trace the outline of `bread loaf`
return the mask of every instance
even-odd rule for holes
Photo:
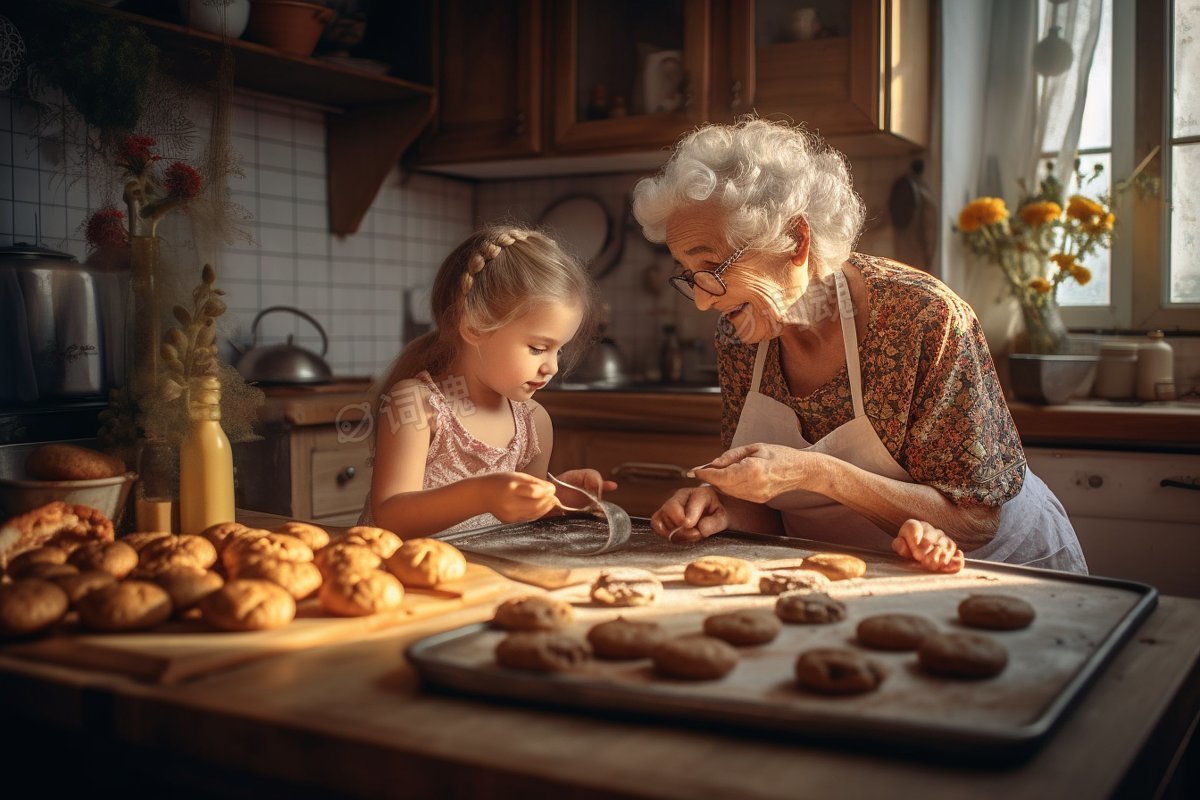
[[[26,472],[34,479],[51,481],[70,480],[85,480],[115,477],[126,472],[125,464],[119,459],[95,450],[70,444],[48,444],[39,447],[30,454],[26,462]]]

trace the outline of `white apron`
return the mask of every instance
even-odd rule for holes
[[[853,306],[844,274],[839,270],[835,276],[846,361],[855,417],[812,445],[801,434],[797,415],[790,407],[759,392],[769,341],[759,343],[751,384],[732,442],[733,448],[755,443],[768,443],[828,454],[874,474],[909,483],[914,482],[880,440],[864,410],[861,373]],[[1086,573],[1087,569],[1078,540],[1061,504],[1040,479],[1027,469],[1022,491],[1002,506],[998,533],[987,545],[965,554],[972,558]],[[840,544],[890,552],[893,534],[888,534],[865,517],[819,493],[796,489],[769,500],[766,505],[780,511],[787,535]]]

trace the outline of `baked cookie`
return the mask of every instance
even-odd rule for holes
[[[859,622],[856,629],[857,638],[862,645],[875,649],[891,651],[904,651],[915,650],[924,638],[937,632],[936,627],[929,619],[918,615],[899,613],[890,613],[866,617]]]
[[[315,552],[329,544],[330,536],[325,529],[313,524],[299,521],[289,521],[274,529],[273,532],[292,536],[301,540]]]
[[[846,618],[846,606],[826,594],[818,592],[787,592],[779,596],[775,606],[775,613],[784,622],[794,624],[828,624],[838,622]]]
[[[860,694],[876,689],[886,675],[884,668],[873,660],[853,651],[839,648],[817,648],[800,653],[795,665],[796,682],[805,689],[824,694],[839,695]]]
[[[725,641],[711,636],[692,634],[665,640],[650,652],[656,671],[665,676],[690,680],[714,680],[724,677],[735,667],[739,659],[738,651]]]
[[[385,567],[406,586],[427,588],[463,578],[466,572],[466,560],[462,553],[451,544],[433,538],[414,538],[406,541],[384,560]]]
[[[388,530],[371,526],[355,526],[350,528],[336,540],[365,545],[383,559],[390,557],[402,546],[403,542],[399,536]]]
[[[503,666],[518,669],[547,672],[571,670],[587,662],[592,654],[592,646],[577,637],[557,631],[517,631],[509,634],[496,645],[495,654],[497,662]]]
[[[31,453],[26,460],[25,469],[30,477],[37,480],[58,481],[92,480],[115,477],[123,474],[126,470],[124,462],[120,459],[92,449],[69,444],[54,443],[40,446]]]
[[[704,556],[688,564],[684,572],[684,580],[689,584],[699,586],[711,586],[750,583],[756,574],[752,564],[740,558],[725,556]]]
[[[499,604],[495,612],[493,623],[502,628],[513,631],[552,630],[564,628],[574,620],[574,610],[570,604],[562,600],[542,595],[528,595],[506,600]]]
[[[612,660],[630,660],[648,657],[651,651],[667,638],[667,631],[656,622],[628,620],[619,618],[594,625],[587,633],[587,639],[597,657]]]
[[[819,572],[831,580],[835,581],[861,577],[866,574],[866,562],[852,555],[836,553],[817,553],[803,559],[801,564],[802,568]]]
[[[328,613],[339,616],[366,616],[399,608],[403,602],[404,590],[399,580],[389,573],[378,570],[364,573],[344,573],[324,582],[320,588],[318,597],[321,608]]]
[[[97,570],[89,570],[85,571],[79,571],[69,574],[55,576],[48,578],[67,594],[70,605],[74,607],[84,595],[93,590],[114,584],[117,579],[108,572]]]
[[[108,572],[119,580],[129,575],[138,564],[139,559],[138,552],[132,547],[122,542],[89,542],[81,545],[72,552],[68,558],[68,563],[81,571],[94,569]]]
[[[206,570],[212,567],[218,558],[215,546],[207,539],[202,536],[185,534],[166,537],[148,543],[139,554],[139,568],[149,572],[154,572],[171,567],[193,567]]]
[[[7,574],[12,578],[17,579],[25,576],[25,571],[35,564],[65,564],[68,556],[67,550],[51,545],[46,545],[22,553],[13,558],[7,569]]]
[[[272,581],[287,590],[297,602],[312,595],[321,587],[323,580],[321,573],[313,562],[291,562],[273,558],[263,558],[239,567],[236,578],[254,578]]]
[[[10,637],[30,635],[44,630],[54,625],[66,614],[69,604],[68,596],[61,588],[49,581],[38,579],[24,579],[0,586],[0,635]]]
[[[953,678],[976,679],[990,678],[1002,672],[1008,661],[1007,650],[999,643],[985,636],[971,633],[938,633],[924,638],[918,649],[918,662],[923,669],[937,676]]]
[[[245,534],[237,535],[221,554],[222,563],[231,576],[236,575],[239,569],[253,561],[268,557],[288,561],[312,561],[314,557],[313,551],[300,540],[292,536],[276,533],[268,533],[262,536],[249,536]]]
[[[736,611],[710,615],[703,622],[704,634],[721,639],[734,645],[754,645],[768,643],[777,637],[782,628],[782,624],[778,616],[766,609],[745,609]]]
[[[654,602],[663,588],[661,582],[648,570],[636,568],[617,568],[602,571],[597,577],[590,588],[590,596],[593,601],[601,605],[623,607],[648,605]]]
[[[152,580],[167,591],[171,598],[174,612],[178,616],[193,608],[205,597],[223,586],[225,581],[217,572],[193,566],[177,565],[167,567],[154,574]]]
[[[1023,599],[1014,596],[993,594],[972,595],[961,601],[958,607],[958,614],[963,623],[972,627],[993,630],[1014,630],[1026,627],[1032,622],[1036,614],[1033,606]]]
[[[0,570],[5,569],[10,561],[21,553],[49,544],[55,544],[69,552],[85,541],[114,541],[112,521],[98,510],[87,506],[54,501],[8,520],[0,528]]]
[[[229,581],[220,588],[205,596],[199,603],[202,618],[215,627],[229,631],[248,631],[272,629],[286,626],[294,619],[296,611],[295,601],[287,591],[273,582],[251,579]]]
[[[130,580],[91,590],[76,603],[81,623],[90,630],[111,632],[143,630],[155,627],[165,622],[170,618],[173,609],[170,596],[165,589],[149,581]]]
[[[804,569],[775,570],[762,575],[759,580],[759,590],[761,594],[778,595],[791,591],[817,591],[822,590],[829,586],[830,580],[822,573],[814,570]]]
[[[118,540],[132,547],[140,553],[149,543],[165,537],[170,537],[175,535],[169,532],[156,531],[154,532],[138,532],[127,534]]]
[[[35,578],[46,580],[51,580],[56,578],[78,574],[80,570],[75,566],[71,564],[35,563],[26,566],[22,569],[19,576],[12,576],[19,579]]]
[[[202,531],[200,535],[207,539],[214,547],[219,555],[234,536],[250,529],[246,525],[236,522],[216,523]]]
[[[382,565],[382,559],[366,545],[340,541],[336,541],[314,554],[314,562],[326,580],[344,574],[369,572],[374,571]]]

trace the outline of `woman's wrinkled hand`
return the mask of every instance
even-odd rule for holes
[[[930,572],[956,573],[964,567],[964,555],[955,542],[942,530],[926,522],[914,519],[904,521],[892,543],[893,550],[902,557],[913,560]]]
[[[549,482],[521,472],[502,472],[487,475],[474,479],[480,482],[480,490],[485,492],[485,503],[489,511],[502,522],[506,523],[526,521],[542,517],[557,506],[554,485]]]
[[[619,484],[610,480],[605,480],[598,470],[587,468],[582,468],[563,471],[555,476],[561,481],[582,488],[596,496],[602,497],[604,493],[610,492],[616,489]],[[564,505],[575,507],[583,507],[589,504],[590,500],[581,493],[564,488],[560,486],[556,486],[557,495]]]
[[[702,468],[694,471],[695,477],[715,487],[725,495],[756,503],[764,503],[788,491],[805,487],[810,481],[815,459],[821,456],[780,445],[757,443],[730,449]]]
[[[651,528],[657,534],[674,542],[695,542],[727,529],[729,525],[729,516],[718,494],[710,485],[680,489],[651,516]]]

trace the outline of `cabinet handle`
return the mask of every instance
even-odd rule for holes
[[[338,474],[336,479],[339,486],[343,486],[353,479],[357,473],[355,466],[347,466]]]
[[[611,470],[612,478],[627,478],[633,481],[643,480],[656,481],[672,481],[687,477],[686,469],[672,464],[643,462],[625,462],[618,465]]]
[[[523,136],[526,132],[526,114],[522,111],[518,110],[515,115],[515,122],[512,135],[515,137]]]
[[[730,90],[730,108],[735,111],[739,108],[742,102],[742,82],[735,78],[732,82]]]
[[[1189,477],[1171,478],[1165,478],[1160,481],[1160,487],[1173,488],[1178,488],[1190,490],[1200,490],[1200,479],[1188,476]]]

